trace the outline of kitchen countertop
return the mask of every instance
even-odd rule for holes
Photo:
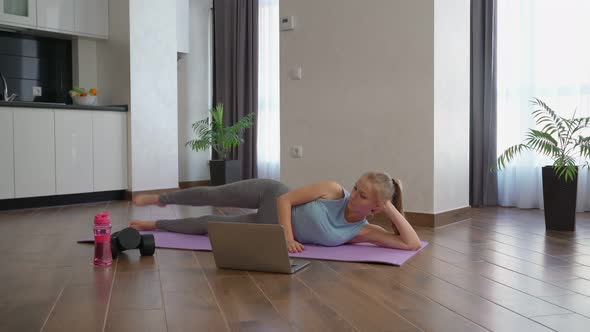
[[[105,111],[110,111],[127,112],[128,110],[127,105],[96,106],[91,106],[75,105],[54,103],[34,102],[20,102],[22,101],[8,102],[0,101],[0,107],[12,107],[33,108],[56,109],[71,109],[76,110]]]

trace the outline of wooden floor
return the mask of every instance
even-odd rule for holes
[[[123,228],[131,218],[171,218],[212,213],[242,213],[225,207],[219,211],[209,207],[129,207],[126,201],[105,203],[30,210],[0,212],[0,331],[288,331],[520,331],[590,331],[590,214],[578,214],[576,233],[545,232],[542,211],[497,208],[474,209],[473,219],[435,230],[419,228],[419,235],[431,244],[402,266],[335,262],[314,260],[310,266],[293,276],[216,269],[211,253],[158,249],[154,257],[140,257],[137,250],[124,254],[109,268],[92,268],[93,245],[76,244],[75,239],[91,236],[92,215],[104,210],[110,212],[115,230]]]

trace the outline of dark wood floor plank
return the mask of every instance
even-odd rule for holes
[[[455,264],[459,264],[475,262],[482,261],[482,260],[478,253],[474,252],[473,253],[465,254],[458,252],[446,247],[439,245],[435,243],[431,243],[421,250],[417,255],[424,255],[426,254],[432,256],[449,263]]]
[[[46,318],[50,311],[51,307],[51,301],[47,301],[49,302],[25,304],[0,304],[0,331],[40,331]]]
[[[578,264],[573,264],[569,266],[559,267],[555,267],[551,269],[555,271],[555,272],[559,272],[561,271],[564,275],[573,276],[581,278],[590,279],[590,266]],[[567,278],[555,278],[558,280],[569,279]]]
[[[500,226],[480,221],[473,221],[472,227],[484,229],[495,232],[491,238],[496,241],[554,256],[569,255],[573,253],[584,254],[590,254],[590,247],[575,244],[566,240],[553,238],[547,236],[531,233],[524,228],[508,226]]]
[[[109,213],[112,225],[112,232],[118,231],[128,226],[130,220],[129,215],[130,203],[125,201],[126,202],[113,202],[109,203],[105,209],[105,211]]]
[[[44,332],[53,331],[57,332],[70,330],[73,331],[102,331],[111,288],[111,284],[96,284],[94,285],[70,285],[66,286],[54,308],[43,330]]]
[[[458,266],[472,271],[497,282],[534,296],[552,296],[572,294],[572,291],[569,290],[555,284],[552,280],[546,279],[544,280],[530,277],[524,274],[487,262],[470,262],[472,263],[459,265]],[[563,280],[574,280],[569,278]]]
[[[452,228],[445,227],[440,231],[433,231],[431,230],[419,232],[423,239],[433,243],[466,255],[470,255],[477,252],[480,247],[488,248],[486,247],[496,242],[492,240],[482,240],[482,233],[474,230],[472,234],[464,232],[458,232],[456,226]],[[470,238],[476,239],[469,242]]]
[[[343,317],[331,307],[323,302],[316,294],[293,275],[280,275],[268,273],[254,272],[249,272],[250,275],[256,284],[275,307],[294,329],[300,331],[355,331],[354,327]]]
[[[46,321],[48,316],[69,280],[70,268],[39,267],[32,263],[18,265],[3,265],[2,274],[0,278],[0,331],[39,331]]]
[[[588,296],[590,296],[590,280],[581,278],[576,279],[558,280],[549,281],[553,284],[568,290],[574,292]]]
[[[355,268],[347,263],[335,262],[325,262],[328,266],[341,274],[345,278],[349,280],[353,283],[355,288],[361,289],[370,296],[374,298],[381,304],[389,308],[393,311],[397,312],[416,326],[426,331],[487,331],[482,327],[477,325],[445,307],[403,286],[393,278],[382,271],[378,271],[372,268]],[[398,267],[391,267],[391,269],[398,269]]]
[[[480,257],[485,261],[522,274],[535,278],[545,280],[553,280],[572,279],[578,277],[574,275],[566,273],[567,268],[551,268],[536,264],[510,256],[496,251],[486,250],[480,253]]]
[[[116,268],[116,260],[111,267],[96,267],[91,265],[91,261],[92,253],[88,249],[84,259],[70,259],[72,266],[68,268],[68,282],[63,291],[60,295],[44,327],[43,331],[102,331],[105,322],[109,300],[113,286]]]
[[[573,255],[571,256],[562,256],[562,259],[567,261],[571,263],[582,264],[580,265],[590,266],[590,255]]]
[[[167,332],[165,314],[163,310],[121,310],[116,312],[111,313],[107,322],[105,330],[107,332],[119,332],[123,331],[128,332]]]
[[[567,309],[571,311],[582,315],[590,318],[590,297],[584,295],[578,294],[569,295],[546,297],[540,297],[546,301]]]
[[[493,254],[494,252],[538,265],[544,266],[550,269],[545,270],[551,272],[555,267],[557,272],[558,278],[563,278],[565,274],[560,273],[564,267],[572,267],[578,264],[577,263],[573,263],[569,260],[562,257],[548,255],[518,247],[495,241],[489,241],[483,244],[471,244],[465,248],[470,248],[470,252],[475,254],[484,256]],[[449,243],[463,240],[460,233],[456,235],[453,228],[450,233],[446,227],[444,235],[438,235],[434,241],[438,245],[444,246],[452,250],[453,248],[448,246]],[[448,238],[448,241],[444,242],[437,240],[442,236]],[[574,278],[575,276],[570,277]]]
[[[109,310],[106,322],[105,331],[167,331],[166,322],[166,318],[164,310],[159,275],[158,270],[154,271],[149,268],[135,268],[119,256],[117,265],[121,262],[123,266],[127,265],[126,271],[116,273],[109,306]]]
[[[110,313],[125,310],[150,310],[154,309],[159,310],[163,309],[161,293],[159,276],[157,271],[133,271],[131,272],[117,272],[112,292],[110,307]]]
[[[568,273],[568,269],[561,267],[561,275],[559,269],[545,268],[498,253],[491,252],[487,250],[479,251],[485,259],[486,257],[493,262],[481,261],[473,261],[470,259],[461,259],[461,254],[448,249],[440,250],[436,244],[423,249],[414,260],[418,260],[423,256],[431,256],[445,262],[450,262],[454,265],[463,269],[473,272],[522,292],[535,296],[550,296],[571,294],[571,291],[550,283],[550,280],[559,279],[577,279],[574,273]],[[422,264],[421,268],[428,270],[436,267],[436,265]],[[531,278],[527,274],[531,273],[532,270],[540,279]],[[505,268],[500,265],[507,265],[513,269]],[[495,255],[505,259],[494,259]],[[445,255],[440,255],[441,251]],[[488,251],[487,256],[484,252]]]
[[[576,314],[567,314],[569,315],[546,316],[542,316],[534,318],[537,321],[557,331],[578,332],[584,332],[588,331],[590,324],[590,318],[586,317]]]
[[[389,269],[386,272],[390,274],[404,286],[433,300],[458,313],[479,325],[487,329],[495,331],[550,331],[547,328],[527,318],[474,294],[468,292],[461,288],[427,274],[408,265],[403,265],[399,270]],[[375,266],[380,270],[385,270],[387,267]]]
[[[572,262],[567,260],[562,257],[548,255],[522,248],[512,246],[502,243],[497,242],[493,242],[488,245],[488,249],[498,252],[505,255],[513,257],[536,264],[548,267],[562,267],[573,266]]]
[[[220,311],[216,301],[209,293],[211,292],[199,293],[193,290],[186,292],[163,292],[164,300],[166,308],[166,318],[168,331],[185,331],[194,329],[196,326],[203,330],[210,331],[228,331],[229,329]]]
[[[158,268],[156,256],[141,256],[139,249],[131,249],[123,252],[117,257],[117,273],[124,272],[147,271],[153,271],[157,272]]]
[[[379,301],[368,295],[360,289],[354,287],[354,284],[340,277],[337,272],[329,268],[320,261],[312,261],[308,267],[298,273],[296,276],[300,280],[323,300],[328,305],[334,309],[357,329],[361,331],[393,331],[415,329],[419,329],[398,313],[382,305]],[[362,312],[357,308],[363,308]]]
[[[569,260],[562,257],[549,255],[545,252],[539,252],[527,249],[525,240],[517,246],[495,241],[490,239],[486,241],[479,240],[478,242],[468,242],[466,248],[471,252],[480,252],[486,250],[492,250],[510,256],[537,264],[549,267],[554,267],[571,266],[572,264]],[[453,249],[450,245],[458,242],[465,245],[464,240],[465,236],[456,230],[455,228],[443,228],[443,231],[435,233],[435,242],[443,246]],[[468,234],[472,237],[474,232],[478,235],[474,238],[480,239],[489,237],[491,232],[485,231],[472,227],[466,227],[470,231],[462,233]],[[440,238],[447,239],[443,243]]]
[[[207,280],[212,290],[226,320],[231,330],[240,331],[256,331],[291,330],[289,324],[255,284],[246,271],[222,270],[216,268],[211,252],[195,252],[198,261],[205,274]]]
[[[167,250],[163,249],[156,253],[160,275],[168,331],[184,331],[191,330],[198,326],[201,330],[214,331],[227,331],[228,327],[221,312],[218,304],[210,288],[203,272],[194,256],[192,251]]]
[[[160,272],[165,271],[182,271],[189,270],[200,269],[200,266],[197,261],[194,255],[194,251],[190,250],[182,250],[161,248],[157,248],[154,255],[156,259],[156,263],[158,268]]]
[[[477,274],[460,269],[448,263],[423,255],[411,261],[410,265],[430,274],[438,278],[506,308],[527,317],[543,315],[549,315],[566,314],[571,312],[561,307],[549,303],[536,297],[523,292]]]

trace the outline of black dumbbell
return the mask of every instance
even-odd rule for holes
[[[146,234],[142,235],[135,229],[129,227],[114,233],[111,236],[111,243],[112,257],[115,258],[122,252],[129,249],[140,249],[140,254],[143,256],[152,256],[155,251],[155,240],[153,234]]]
[[[155,239],[153,234],[144,234],[142,235],[141,236],[141,242],[139,247],[140,253],[143,256],[153,256],[156,247],[155,243]]]

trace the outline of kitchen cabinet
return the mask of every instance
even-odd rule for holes
[[[55,137],[54,112],[41,109],[17,109],[13,113],[14,132],[13,130],[14,144],[15,192],[15,198],[55,195]]]
[[[122,190],[127,188],[127,114],[122,112],[108,112],[94,111],[92,114],[93,151],[94,185],[94,191]]]
[[[176,0],[176,13],[177,35],[177,52],[182,53],[189,53],[190,27],[190,23],[189,19],[190,15],[190,11],[189,0]]]
[[[13,122],[13,111],[9,107],[4,109],[0,109],[0,199],[9,199],[14,198],[14,169]]]
[[[43,30],[66,32],[70,33],[75,31],[76,0],[37,0],[37,28]]]
[[[0,24],[30,28],[31,27],[36,27],[37,23],[36,8],[36,0],[0,0]]]
[[[56,194],[60,195],[65,194],[93,192],[93,150],[92,117],[91,112],[75,110],[55,110],[55,149],[56,171]]]
[[[109,30],[108,5],[108,0],[76,0],[75,13],[75,31],[77,34],[95,37],[108,38]]]
[[[0,0],[0,25],[12,27],[22,27],[26,28],[64,33],[74,35],[107,39],[109,31],[108,0]]]
[[[127,189],[127,112],[98,110],[58,109],[15,107],[0,107],[0,199],[6,199],[73,194]]]

